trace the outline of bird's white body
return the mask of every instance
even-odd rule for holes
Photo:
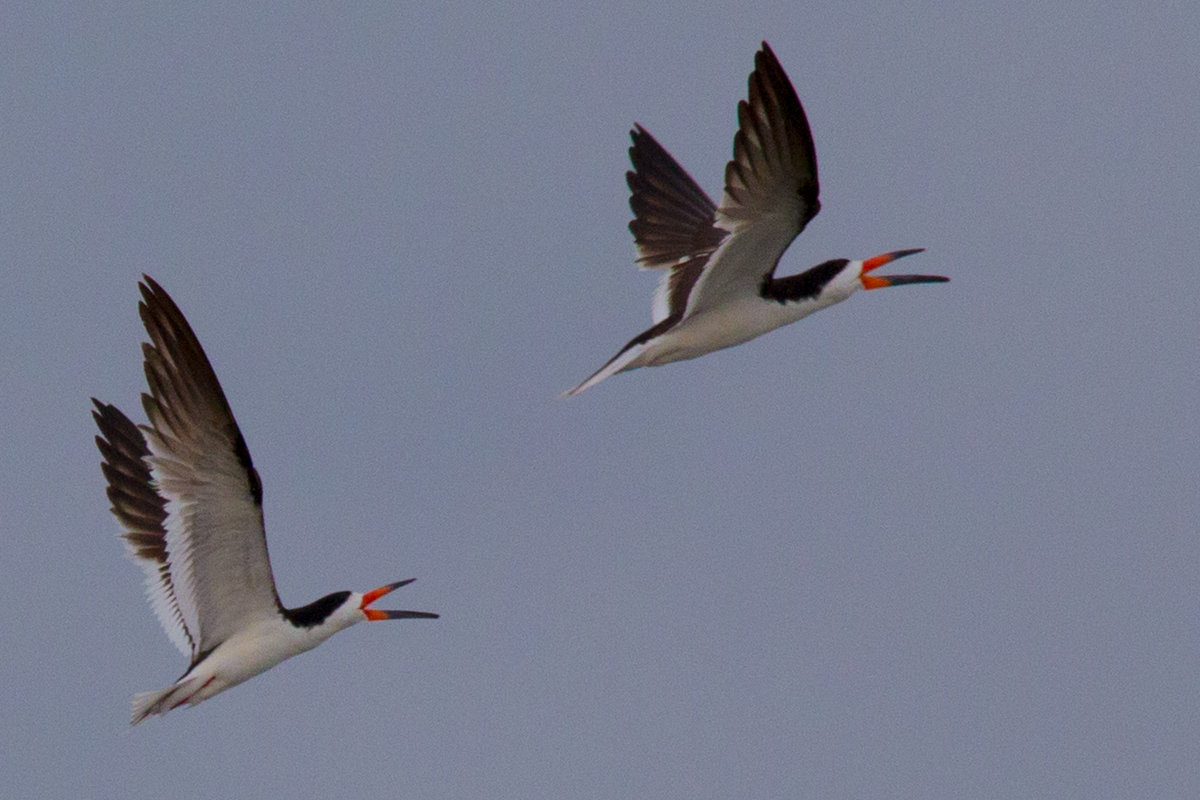
[[[817,297],[783,302],[765,299],[756,294],[744,294],[736,296],[723,303],[688,316],[654,341],[631,366],[655,366],[698,357],[714,351],[742,344],[778,328],[792,323],[830,305],[840,302],[862,287],[857,275],[849,277],[853,270],[846,270],[824,288]]]
[[[297,627],[275,614],[268,614],[242,627],[191,668],[175,683],[163,690],[137,693],[133,700],[133,715],[135,719],[166,712],[182,705],[194,705],[266,671],[287,659],[314,648],[338,632],[366,619],[360,609],[361,595],[357,595],[358,602],[349,602],[325,620],[324,624],[308,627]]]
[[[664,332],[644,343],[628,346],[599,370],[567,394],[578,394],[614,374],[642,367],[658,366],[699,357],[715,351],[739,345],[842,301],[864,287],[861,277],[864,261],[851,262],[821,289],[815,297],[780,301],[765,298],[758,294],[744,293],[732,296],[724,302],[687,316]],[[664,279],[658,293],[662,294],[668,280]]]

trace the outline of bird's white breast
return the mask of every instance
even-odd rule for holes
[[[832,285],[815,298],[782,303],[756,295],[739,298],[687,318],[648,345],[645,351],[637,360],[639,366],[659,365],[698,357],[711,352],[741,344],[777,328],[798,320],[820,309],[845,299],[857,286],[836,286]]]

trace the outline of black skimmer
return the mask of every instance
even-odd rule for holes
[[[392,583],[365,593],[339,591],[297,609],[282,606],[272,575],[263,523],[261,482],[216,375],[197,338],[176,304],[156,282],[145,276],[138,310],[151,342],[143,344],[144,368],[150,391],[141,398],[150,424],[139,427],[114,406],[93,399],[93,415],[101,434],[96,437],[113,512],[123,527],[127,549],[145,570],[149,602],[172,642],[192,660],[183,675],[167,689],[136,694],[132,703],[132,725],[185,704],[195,705],[323,642],[337,632],[362,621],[438,617],[434,613],[370,608],[376,600],[414,579]]]
[[[719,208],[670,155],[640,124],[631,131],[630,159],[634,168],[626,175],[634,218],[630,223],[641,267],[666,270],[652,301],[653,326],[632,339],[602,367],[565,395],[575,395],[619,372],[689,359],[745,342],[843,300],[860,289],[949,281],[947,277],[922,275],[876,276],[870,272],[899,258],[923,251],[919,248],[894,251],[863,260],[833,259],[796,275],[775,279],[774,272],[782,254],[820,209],[816,153],[805,113],[790,81],[770,47],[764,41],[749,79],[748,99],[738,104],[739,128],[734,138],[733,157],[726,167],[724,193]]]

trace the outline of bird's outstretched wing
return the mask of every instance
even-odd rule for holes
[[[770,278],[783,252],[820,209],[816,154],[808,121],[793,87],[770,47],[764,42],[755,59],[755,68],[748,80],[748,98],[738,104],[739,128],[734,138],[733,157],[726,167],[724,195],[715,217],[715,227],[729,233],[690,293],[685,317],[722,305],[739,296],[757,292],[765,279]]]
[[[118,518],[127,527],[126,540],[152,576],[151,601],[173,641],[180,642],[168,621],[181,628],[195,663],[232,634],[257,618],[276,613],[280,606],[271,571],[263,525],[261,481],[213,369],[190,326],[170,296],[148,276],[139,287],[143,298],[138,310],[151,340],[143,345],[144,367],[150,392],[141,398],[150,424],[137,429],[114,408],[97,403],[109,489]],[[132,432],[142,435],[141,449]]]
[[[639,252],[638,261],[643,267],[669,270],[656,289],[652,306],[653,321],[657,324],[671,316],[681,319],[690,292],[712,254],[728,234],[714,226],[716,206],[688,174],[648,131],[636,124],[630,135],[632,140],[629,155],[633,168],[625,174],[631,194],[629,202],[635,218],[628,224]]]

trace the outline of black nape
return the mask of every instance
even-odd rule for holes
[[[815,298],[819,295],[823,287],[839,274],[849,262],[847,259],[834,259],[815,266],[799,274],[773,280],[770,276],[765,277],[760,288],[760,294],[763,298],[776,301],[781,304]]]
[[[282,615],[296,627],[309,628],[322,624],[335,610],[341,606],[350,595],[350,591],[339,591],[323,597],[307,605],[294,609],[280,608]]]

